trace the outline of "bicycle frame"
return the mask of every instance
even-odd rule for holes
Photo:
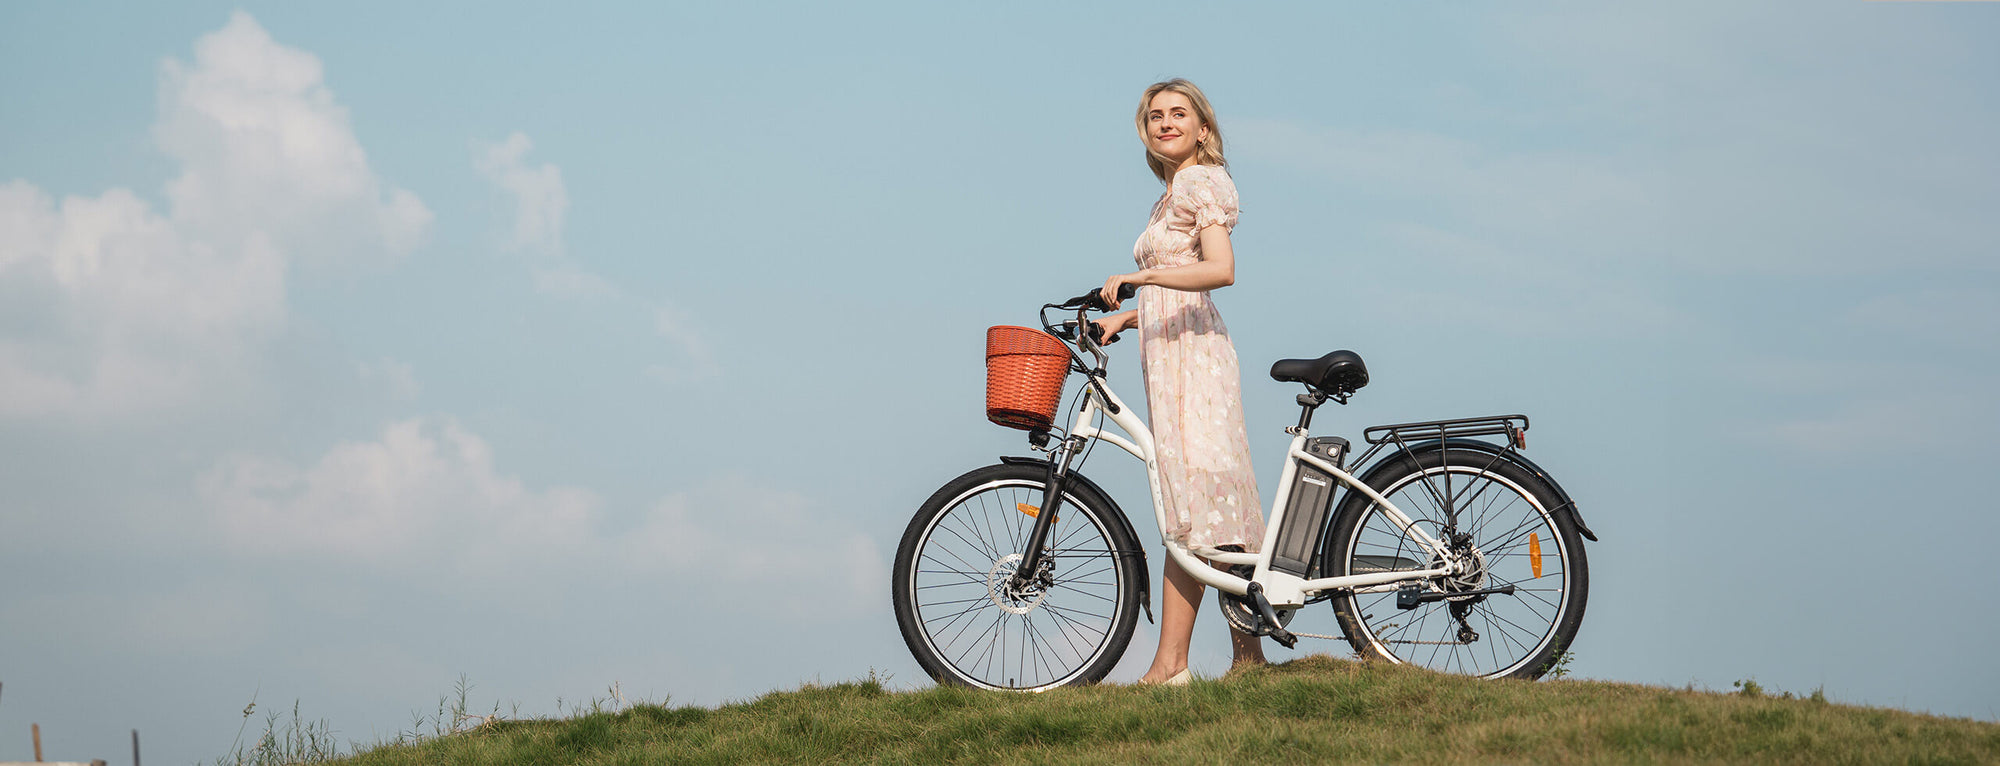
[[[1344,404],[1369,381],[1365,365],[1352,350],[1276,362],[1271,377],[1303,386],[1297,417],[1265,507],[1243,510],[1267,517],[1260,539],[1203,540],[1200,548],[1177,539],[1174,447],[1110,387],[1104,330],[1119,323],[1093,324],[1091,312],[1108,313],[1116,299],[1097,290],[1041,309],[1041,328],[1067,352],[1043,343],[1033,350],[1034,408],[1014,411],[989,394],[989,419],[1025,431],[1030,446],[1046,457],[1009,457],[951,479],[921,504],[898,545],[892,593],[899,627],[915,658],[939,682],[999,689],[1036,690],[1104,680],[1129,645],[1140,611],[1153,620],[1146,549],[1127,512],[1080,470],[1100,440],[1141,461],[1168,565],[1219,591],[1230,629],[1295,649],[1299,639],[1337,637],[1289,630],[1293,616],[1309,605],[1326,601],[1357,656],[1485,677],[1539,678],[1575,636],[1587,595],[1588,575],[1580,539],[1594,539],[1555,480],[1521,456],[1529,419],[1519,414],[1395,423],[1359,429],[1368,446],[1353,456],[1349,440],[1311,434],[1313,416],[1328,400]],[[988,387],[1023,385],[1011,348],[989,330]],[[1073,398],[1063,414],[1052,390],[1059,379]],[[1257,552],[1211,549],[1215,542],[1243,543]]]
[[[1259,585],[1274,610],[1296,609],[1325,591],[1350,589],[1360,592],[1388,590],[1401,583],[1453,574],[1456,556],[1377,491],[1344,470],[1304,450],[1310,432],[1303,426],[1288,429],[1293,435],[1267,521],[1260,553],[1211,552],[1199,554],[1165,533],[1169,527],[1153,435],[1146,423],[1137,417],[1110,388],[1100,368],[1087,373],[1083,406],[1077,411],[1066,434],[1071,439],[1107,441],[1140,459],[1146,466],[1156,522],[1168,555],[1196,580],[1234,595],[1247,595],[1253,582]],[[1370,573],[1310,579],[1271,569],[1271,560],[1300,463],[1304,462],[1322,470],[1375,502],[1404,535],[1445,565],[1428,569]],[[1253,574],[1247,579],[1209,566],[1207,562],[1254,565]],[[1131,438],[1098,428],[1095,423],[1101,414]]]

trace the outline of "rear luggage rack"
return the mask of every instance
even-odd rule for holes
[[[1366,441],[1373,445],[1393,443],[1401,445],[1412,440],[1446,440],[1482,436],[1505,435],[1508,447],[1525,448],[1525,432],[1530,425],[1526,415],[1515,414],[1502,416],[1492,416],[1374,426],[1366,429],[1363,434]]]

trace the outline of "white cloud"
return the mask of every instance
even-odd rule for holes
[[[415,399],[421,391],[421,387],[410,364],[386,357],[372,362],[365,361],[357,363],[357,375],[364,384],[377,388],[395,400],[406,401]]]
[[[678,360],[647,365],[642,374],[657,381],[675,383],[713,375],[718,370],[705,340],[672,305],[653,304],[634,296],[613,281],[568,260],[562,233],[569,202],[559,166],[545,161],[535,166],[524,159],[534,143],[518,130],[499,143],[475,143],[474,168],[511,197],[514,203],[513,227],[507,240],[508,246],[544,256],[543,264],[533,268],[532,279],[537,293],[607,307],[630,314],[650,315],[655,332],[678,348]]]
[[[533,143],[522,133],[514,132],[501,142],[477,145],[475,165],[483,175],[513,197],[515,214],[509,245],[547,255],[560,255],[564,252],[563,231],[564,220],[569,204],[560,169],[551,162],[532,167],[523,160]]]
[[[887,567],[873,540],[797,492],[770,489],[741,476],[716,479],[693,491],[677,492],[655,504],[640,527],[621,542],[625,564],[638,571],[665,571],[679,575],[682,581],[705,583],[738,599],[768,604],[790,614],[872,609],[887,591]]]
[[[443,551],[455,569],[494,575],[511,556],[533,559],[574,550],[587,542],[600,503],[586,490],[560,487],[540,492],[525,488],[520,480],[497,472],[487,443],[450,420],[429,422],[414,419],[389,424],[376,441],[340,443],[308,467],[273,458],[240,455],[223,460],[198,481],[198,493],[215,511],[224,538],[241,551],[275,555],[308,553],[412,567]]]
[[[671,383],[714,375],[719,371],[705,339],[694,327],[691,319],[683,312],[670,306],[660,306],[654,310],[654,326],[659,335],[680,347],[682,359],[678,365],[657,364],[648,368],[647,375],[662,382]]]
[[[534,282],[537,292],[555,297],[584,300],[624,299],[624,292],[606,278],[570,265],[563,265],[554,268],[538,269],[534,272]]]
[[[118,418],[168,411],[204,400],[223,401],[249,377],[255,350],[286,327],[286,282],[294,261],[392,257],[413,248],[432,216],[413,193],[384,187],[373,174],[341,108],[322,84],[319,60],[307,53],[277,44],[248,15],[238,11],[222,29],[199,39],[193,64],[168,59],[162,66],[156,139],[181,172],[167,187],[164,215],[126,188],[57,200],[25,179],[0,184],[0,296],[16,301],[27,321],[12,325],[0,340],[0,417]]]
[[[197,40],[193,64],[168,59],[162,66],[159,119],[153,133],[161,148],[182,165],[183,173],[166,188],[176,225],[189,234],[226,245],[250,232],[262,232],[296,254],[325,259],[349,259],[360,253],[403,254],[413,247],[433,216],[408,190],[385,189],[370,167],[343,107],[323,84],[321,63],[310,53],[278,44],[248,14],[238,11],[222,29]]]
[[[10,221],[0,292],[37,295],[34,324],[0,338],[0,416],[114,417],[171,407],[200,397],[205,383],[228,383],[241,372],[247,348],[283,330],[286,263],[266,236],[252,232],[227,246],[188,237],[172,219],[159,216],[129,191],[115,188],[98,197],[68,197],[58,206],[42,191],[17,180],[0,188],[0,218]]]
[[[783,605],[788,609],[864,608],[884,592],[886,567],[872,539],[798,493],[770,488],[740,477],[723,477],[661,499],[627,530],[612,529],[597,495],[575,487],[531,488],[518,478],[498,471],[488,443],[452,421],[412,419],[389,424],[375,440],[338,444],[307,466],[271,457],[240,455],[221,460],[198,481],[198,491],[226,545],[240,555],[360,562],[392,573],[437,575],[463,582],[467,590],[535,581],[570,572],[670,574],[708,588]]]

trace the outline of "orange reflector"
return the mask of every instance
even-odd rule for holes
[[[1541,547],[1537,533],[1530,531],[1528,543],[1533,578],[1538,578],[1542,576],[1542,554]]]
[[[1039,508],[1034,506],[1023,503],[1017,503],[1017,509],[1021,512],[1033,518],[1038,518],[1039,512]],[[1052,519],[1052,521],[1059,521],[1059,519]]]

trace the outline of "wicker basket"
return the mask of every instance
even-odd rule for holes
[[[986,409],[989,420],[996,424],[1023,430],[1042,430],[1051,426],[1060,403],[1066,377],[1070,370],[1071,356],[1062,341],[1042,331],[1016,326],[993,326],[987,331],[987,366]]]

